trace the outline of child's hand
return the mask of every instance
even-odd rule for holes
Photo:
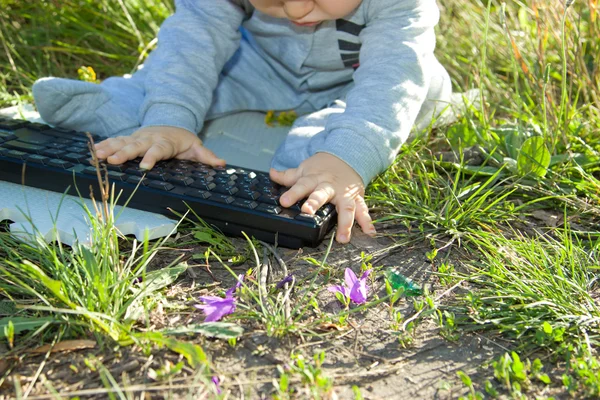
[[[157,161],[174,158],[203,162],[212,166],[225,166],[225,160],[219,158],[211,151],[203,146],[201,140],[194,134],[184,129],[164,126],[142,127],[130,136],[115,137],[107,139],[95,145],[96,154],[99,159],[105,159],[112,164],[120,164],[137,157],[143,157],[139,167],[146,169],[151,169]]]
[[[366,234],[375,235],[375,229],[364,199],[364,187],[361,177],[347,164],[337,157],[327,153],[317,153],[300,164],[298,168],[289,169],[285,171],[278,171],[271,169],[270,176],[273,181],[291,188],[280,197],[281,206],[289,207],[298,201],[308,197],[307,201],[302,205],[301,211],[312,215],[322,206],[329,202],[335,205],[338,213],[338,224],[336,238],[338,242],[345,243],[349,242],[353,223],[355,219]]]

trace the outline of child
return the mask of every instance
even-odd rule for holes
[[[366,184],[389,166],[415,123],[422,128],[428,126],[436,107],[441,111],[451,96],[450,77],[433,55],[435,44],[434,28],[440,15],[435,0],[176,0],[176,13],[161,26],[158,44],[142,68],[129,78],[109,78],[99,85],[80,81],[49,78],[34,83],[33,91],[39,112],[48,123],[72,129],[90,131],[110,138],[96,145],[97,155],[116,165],[140,156],[142,168],[151,169],[158,160],[171,158],[190,159],[221,167],[225,162],[203,146],[197,135],[206,120],[243,110],[294,110],[301,115],[272,159],[271,180],[291,188],[279,198],[282,206],[287,207],[307,197],[301,211],[312,214],[327,202],[334,203],[338,212],[337,241],[348,243],[354,219],[367,234],[374,234],[375,230],[363,197]]]

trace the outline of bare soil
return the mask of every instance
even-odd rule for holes
[[[419,321],[411,342],[398,340],[402,335],[391,327],[389,307],[384,303],[362,312],[352,314],[346,326],[332,324],[315,328],[314,334],[288,335],[278,339],[267,335],[263,327],[240,321],[246,331],[234,347],[222,340],[193,336],[185,339],[202,346],[221,380],[221,386],[229,398],[272,398],[274,391],[273,380],[279,377],[277,366],[284,369],[289,365],[291,352],[301,352],[311,361],[313,354],[325,351],[324,374],[334,379],[334,388],[328,398],[355,399],[352,388],[357,385],[365,399],[453,399],[468,393],[455,374],[460,369],[474,377],[482,364],[503,352],[502,344],[478,334],[461,334],[455,342],[440,337],[440,328],[433,318],[425,318]],[[100,371],[90,367],[90,360],[99,361],[110,373],[122,391],[128,391],[132,398],[154,399],[169,398],[211,398],[198,374],[186,364],[181,371],[170,378],[156,379],[151,372],[184,361],[177,353],[160,349],[142,349],[135,346],[122,347],[96,336],[89,336],[96,344],[90,348],[46,354],[31,354],[27,352],[0,360],[0,375],[7,374],[0,389],[0,400],[18,397],[14,387],[20,386],[30,399],[54,398],[53,392],[65,397],[107,398],[111,384],[102,381]],[[434,271],[436,267],[425,255],[432,248],[428,242],[393,248],[394,241],[385,235],[374,239],[355,230],[351,244],[343,246],[335,243],[326,262],[336,270],[350,267],[358,272],[362,252],[373,255],[373,266],[396,267],[405,275],[429,289],[442,303],[455,292],[440,286]],[[235,284],[232,275],[216,262],[211,263],[210,272],[197,260],[189,259],[190,267],[184,277],[167,290],[168,304],[159,305],[146,322],[148,329],[158,329],[202,322],[203,314],[192,307],[197,296],[209,293],[217,287],[227,288]],[[317,268],[303,259],[307,256],[322,259],[329,241],[328,236],[320,247],[295,250],[277,249],[290,271],[300,278]],[[322,290],[317,299],[323,313],[334,315],[343,309],[330,291]],[[155,261],[156,266],[165,265],[182,252],[189,255],[203,253],[205,248],[192,247],[165,253]],[[398,306],[405,320],[415,315],[413,298],[402,298]],[[383,274],[378,273],[371,293],[384,297]],[[271,281],[276,282],[284,275],[275,260],[271,260]],[[309,398],[299,382],[292,382],[298,390],[295,398]],[[250,263],[233,267],[241,273],[249,269]],[[387,227],[383,232],[392,233],[395,227]],[[236,244],[243,246],[242,239],[234,239]],[[0,355],[9,349],[0,347]],[[299,286],[293,296],[298,298]]]

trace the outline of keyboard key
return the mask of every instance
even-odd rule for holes
[[[35,123],[30,123],[26,126],[29,128],[38,131],[42,131],[50,129],[51,127],[48,125],[40,123],[37,123],[33,122]]]
[[[16,139],[16,137],[12,132],[0,131],[0,142]]]
[[[265,194],[263,193],[258,199],[259,202],[269,204],[275,205],[279,205],[279,196],[277,195],[269,194]]]
[[[110,171],[109,169],[108,173],[107,171],[109,179],[120,181],[126,181],[128,177],[127,175],[121,172],[115,171]]]
[[[14,131],[15,135],[19,141],[35,145],[44,145],[53,142],[53,138],[28,128],[22,128]]]
[[[316,215],[320,216],[318,217],[324,218],[329,215],[330,215],[333,210],[334,210],[334,206],[330,204],[326,204],[326,205],[317,210]]]
[[[261,196],[259,192],[250,190],[240,190],[236,195],[236,197],[251,200],[257,200]]]
[[[193,189],[184,193],[184,195],[206,199],[210,198],[212,195],[210,192],[202,190],[197,189]]]
[[[129,176],[126,181],[128,183],[135,184],[133,185],[138,185],[138,183],[142,183],[140,184],[145,185],[147,184],[147,180],[145,178],[137,176]]]
[[[214,177],[207,174],[206,174],[195,172],[194,171],[190,177],[196,181],[202,181],[203,183],[207,183],[214,182]]]
[[[54,148],[46,148],[39,153],[46,156],[47,156],[51,158],[60,158],[60,156],[66,153],[65,151],[60,149]]]
[[[230,204],[234,202],[236,200],[232,197],[227,195],[217,193],[213,193],[211,196],[211,200],[221,203],[226,204]]]
[[[81,172],[85,174],[90,175],[97,176],[97,168],[93,166],[86,166]]]
[[[40,155],[34,154],[33,154],[29,156],[26,161],[45,165],[46,164],[47,164],[50,159],[48,157]]]
[[[61,143],[53,142],[49,142],[51,143],[46,143],[45,146],[49,148],[53,148],[65,150],[65,152],[67,152],[69,147]]]
[[[307,214],[305,213],[300,213],[294,218],[297,220],[312,223],[319,224],[321,223],[321,219],[319,216]]]
[[[13,149],[6,152],[5,155],[8,157],[12,157],[25,160],[30,154],[28,153]]]
[[[119,165],[111,164],[106,164],[106,168],[110,171],[121,172],[126,172],[124,171],[128,168],[123,164],[117,164]]]
[[[234,186],[226,185],[216,185],[216,187],[211,191],[218,193],[231,195],[235,195],[238,191],[238,188]]]
[[[65,160],[59,159],[51,159],[48,161],[48,165],[54,167],[66,169],[73,167],[73,163],[70,162]]]
[[[233,205],[244,208],[249,209],[254,209],[258,207],[258,203],[255,202],[250,200],[239,199],[235,199],[235,201],[231,204]]]
[[[267,204],[261,203],[255,210],[260,211],[275,215],[278,215],[282,211],[281,207],[274,205]]]
[[[180,175],[175,175],[168,179],[168,182],[178,185],[187,186],[189,186],[195,182],[192,178]]]
[[[172,176],[170,174],[158,171],[153,170],[149,172],[148,171],[147,177],[150,179],[164,181],[169,181],[169,180]]]
[[[191,187],[203,190],[210,191],[212,190],[217,186],[213,183],[205,183],[201,181],[196,180],[195,182],[190,185],[190,187]]]
[[[89,141],[87,137],[84,133],[68,130],[60,128],[52,128],[43,132],[46,136],[47,135],[59,138],[64,139],[70,140],[82,143],[88,143]],[[97,136],[94,137],[95,142],[99,142],[100,138]]]
[[[11,131],[22,127],[26,125],[28,121],[18,120],[7,120],[9,121],[4,121],[0,122],[0,129],[11,130]]]
[[[176,187],[170,183],[163,181],[155,180],[152,180],[148,181],[147,186],[153,188],[162,190],[166,191],[170,191]]]
[[[141,167],[136,166],[134,167],[128,167],[124,172],[127,174],[131,175],[142,176],[148,172],[148,170],[140,168]]]
[[[12,140],[7,142],[3,143],[3,147],[10,148],[17,150],[33,153],[41,152],[44,148],[43,146],[27,143],[16,140]]]
[[[83,163],[87,161],[88,157],[87,155],[84,155],[76,153],[69,153],[62,155],[61,158],[75,163]]]

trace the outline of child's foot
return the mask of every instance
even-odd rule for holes
[[[448,107],[444,109],[442,113],[437,117],[433,125],[436,128],[447,126],[455,122],[472,107],[476,110],[480,111],[481,106],[480,101],[480,96],[481,94],[479,89],[472,89],[465,92],[458,92],[452,93],[450,102]]]
[[[57,78],[44,78],[35,82],[32,88],[37,108],[44,121],[52,125],[79,131],[88,131],[103,136],[109,136],[130,134],[140,126],[136,116],[130,115],[115,103],[110,101],[112,96],[103,85],[76,80]]]
[[[55,126],[84,131],[91,131],[102,134],[103,126],[97,120],[95,111],[111,98],[100,85],[82,81],[58,78],[44,78],[35,82],[32,89],[38,111],[45,122]]]

